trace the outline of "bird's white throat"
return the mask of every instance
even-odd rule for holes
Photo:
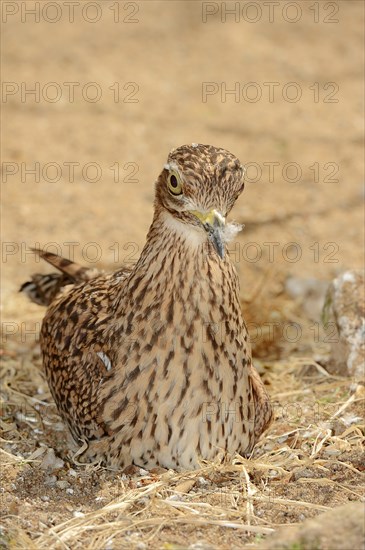
[[[207,242],[207,232],[201,227],[192,225],[182,222],[167,211],[162,212],[162,218],[163,222],[168,229],[173,232],[179,237],[182,237],[192,249],[196,249]],[[244,226],[235,222],[230,222],[225,224],[222,230],[223,243],[228,243],[232,241],[243,228]]]

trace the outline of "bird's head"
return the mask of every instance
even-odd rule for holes
[[[244,187],[243,175],[244,170],[239,160],[232,154],[226,150],[209,145],[193,144],[182,146],[172,151],[168,156],[167,163],[159,177],[156,186],[156,209],[164,215],[167,222],[174,230],[201,242],[210,240],[219,256],[223,259],[224,253],[224,245],[241,227],[235,224],[226,224],[226,218]]]

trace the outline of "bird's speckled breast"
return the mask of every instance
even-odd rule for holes
[[[160,250],[160,258],[151,259],[142,255],[139,265],[125,287],[122,299],[123,308],[117,317],[121,321],[114,327],[113,338],[119,350],[114,371],[101,387],[101,398],[104,405],[100,417],[111,437],[108,455],[110,465],[134,463],[148,467],[158,464],[168,467],[197,468],[199,459],[212,459],[220,447],[231,451],[248,452],[252,439],[254,410],[246,365],[251,361],[247,332],[241,315],[237,275],[228,257],[222,261],[213,250],[203,246],[192,252],[182,238],[170,239],[163,246],[150,248]],[[144,272],[144,263],[150,268]],[[143,322],[140,316],[139,311],[143,311]]]

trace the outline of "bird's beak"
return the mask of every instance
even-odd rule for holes
[[[223,259],[224,255],[224,249],[223,230],[225,226],[225,217],[216,210],[214,209],[206,213],[204,213],[195,210],[190,212],[194,215],[200,220],[208,234],[209,238],[213,245],[220,258]]]

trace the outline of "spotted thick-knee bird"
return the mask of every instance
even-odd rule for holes
[[[248,333],[240,308],[238,276],[226,250],[226,242],[237,233],[239,225],[225,222],[227,216],[244,187],[243,168],[238,159],[226,150],[207,145],[194,144],[180,147],[172,151],[156,183],[154,216],[140,257],[132,269],[124,269],[108,274],[82,268],[56,255],[39,252],[42,257],[61,270],[59,274],[36,276],[22,287],[34,301],[49,305],[41,329],[41,346],[46,376],[54,399],[76,442],[86,444],[85,460],[98,460],[114,469],[133,464],[137,466],[194,469],[204,460],[212,460],[221,450],[248,455],[271,420],[272,412],[264,386],[252,363]]]

